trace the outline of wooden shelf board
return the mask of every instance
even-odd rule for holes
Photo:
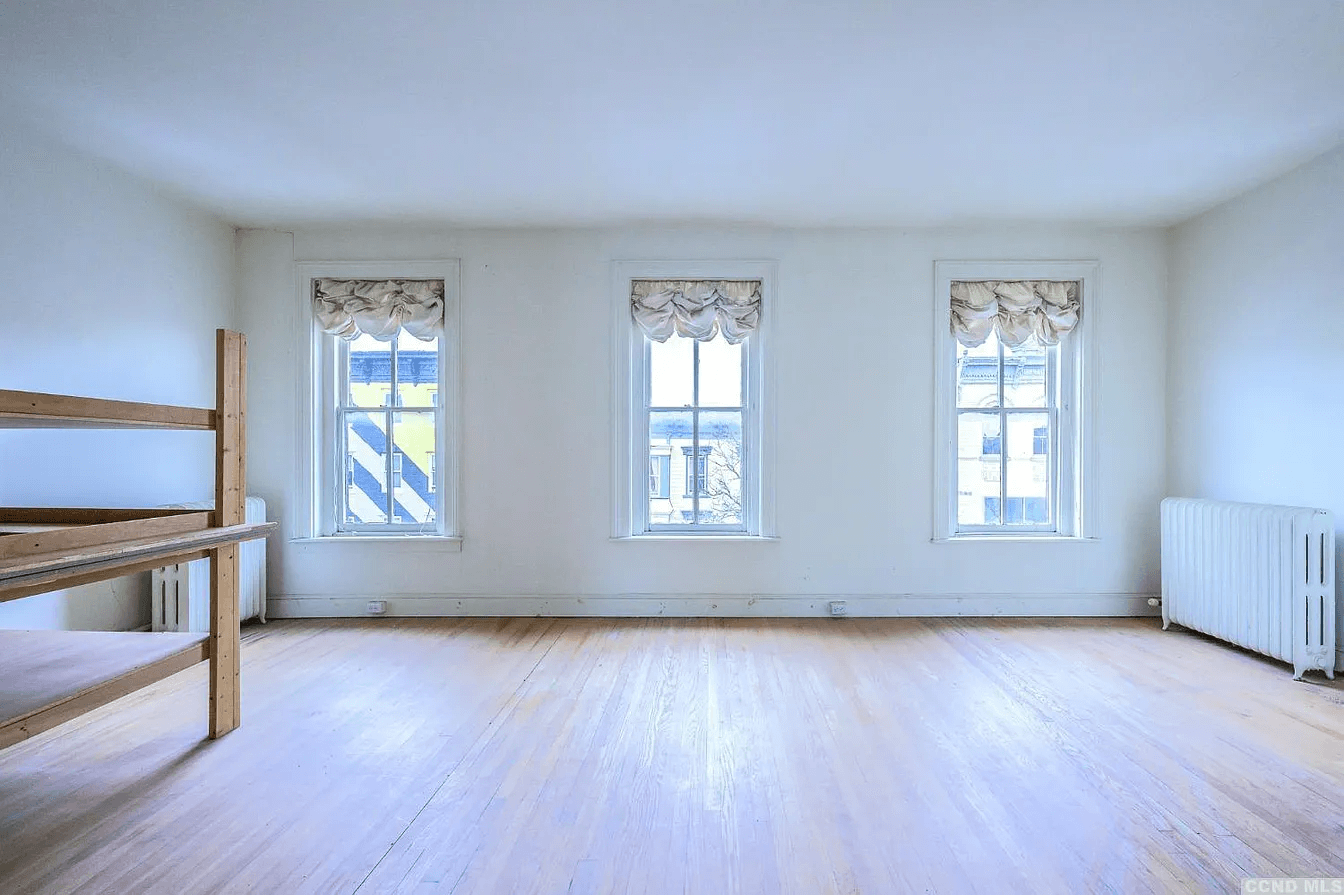
[[[209,528],[185,534],[154,538],[111,542],[59,553],[23,555],[0,560],[0,602],[66,587],[90,583],[199,557],[210,549],[266,536],[277,528],[277,524],[268,522]]]
[[[0,748],[6,747],[209,658],[209,647],[207,634],[0,630],[0,709]]]
[[[216,413],[213,409],[143,403],[0,389],[0,428],[142,428],[214,430]]]
[[[82,550],[115,542],[164,538],[206,530],[210,525],[211,512],[206,511],[153,518],[66,526],[55,528],[35,526],[17,536],[0,539],[0,569],[6,561],[24,556],[40,556],[52,554],[70,555]]]
[[[27,524],[74,525],[95,524],[150,519],[194,513],[201,510],[189,508],[102,508],[80,507],[0,507],[0,524],[22,525]]]

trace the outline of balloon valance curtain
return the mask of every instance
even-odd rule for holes
[[[1006,347],[1017,347],[1035,335],[1043,345],[1054,345],[1078,324],[1081,313],[1079,282],[1039,281],[952,281],[951,286],[951,331],[959,343],[968,347],[980,346],[995,332]]]
[[[631,306],[634,319],[649,339],[662,343],[675,334],[700,341],[711,341],[721,332],[729,344],[739,344],[759,326],[762,302],[762,282],[758,280],[633,280],[632,285]]]
[[[422,341],[430,341],[444,333],[444,280],[360,280],[316,279],[314,283],[313,307],[314,317],[323,331],[346,340],[352,340],[365,333],[380,341],[391,341],[401,328]]]

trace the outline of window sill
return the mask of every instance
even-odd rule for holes
[[[776,536],[768,536],[737,534],[728,534],[707,532],[698,534],[686,533],[652,533],[622,536],[614,536],[609,539],[616,542],[731,542],[735,543],[748,542],[776,542],[781,539]]]
[[[328,536],[290,539],[289,543],[297,545],[332,544],[350,544],[395,545],[400,548],[442,552],[461,552],[464,538],[455,536],[417,535],[372,535],[342,534]]]
[[[1100,538],[1079,536],[1067,536],[1055,534],[1028,534],[1024,533],[1012,534],[987,534],[976,533],[931,538],[933,543],[959,543],[966,542],[989,543],[1007,542],[1012,543],[1098,543]]]

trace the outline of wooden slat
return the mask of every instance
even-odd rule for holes
[[[241,334],[221,329],[217,331],[216,464],[215,523],[221,526],[235,526],[244,523],[245,493],[245,390],[246,342]],[[210,736],[217,739],[240,725],[239,638],[239,558],[236,543],[213,549],[210,554],[211,583]]]
[[[0,389],[0,427],[119,427],[211,430],[215,429],[215,411],[210,409],[112,400]]]
[[[0,632],[0,675],[11,694],[0,703],[0,749],[23,740],[155,682],[208,658],[209,645],[204,636],[83,632],[5,631]],[[53,660],[61,664],[53,669]]]
[[[43,554],[39,556],[18,557],[0,562],[0,602],[42,592],[41,586],[48,590],[88,583],[180,561],[183,555],[197,554],[214,547],[264,537],[277,527],[276,523],[253,523],[221,528],[209,528],[183,535],[140,541],[126,541],[86,548],[71,554]]]
[[[171,565],[206,558],[209,554],[209,548],[198,548],[179,553],[155,554],[152,558],[139,561],[99,564],[87,569],[57,571],[41,573],[0,583],[0,603],[48,592],[58,589],[75,587],[148,571]]]
[[[240,625],[238,605],[239,561],[237,544],[210,550],[211,602],[209,713],[209,731],[211,739],[217,739],[237,728],[240,723]]]
[[[0,507],[0,524],[64,524],[85,525],[167,517],[200,512],[199,510],[179,508],[101,508],[79,507]]]
[[[202,530],[209,526],[211,512],[201,511],[165,517],[86,525],[80,525],[52,530],[31,532],[0,539],[0,562],[13,557],[65,552],[120,541],[128,541],[167,537]]]

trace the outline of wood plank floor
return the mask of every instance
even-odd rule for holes
[[[204,741],[206,676],[201,665],[0,753],[0,892],[7,893],[551,893],[1234,892],[1248,876],[1344,876],[1344,680],[1292,682],[1290,668],[1186,632],[1161,632],[1154,620],[477,620],[282,621],[247,630],[243,650],[243,727],[218,742]]]

